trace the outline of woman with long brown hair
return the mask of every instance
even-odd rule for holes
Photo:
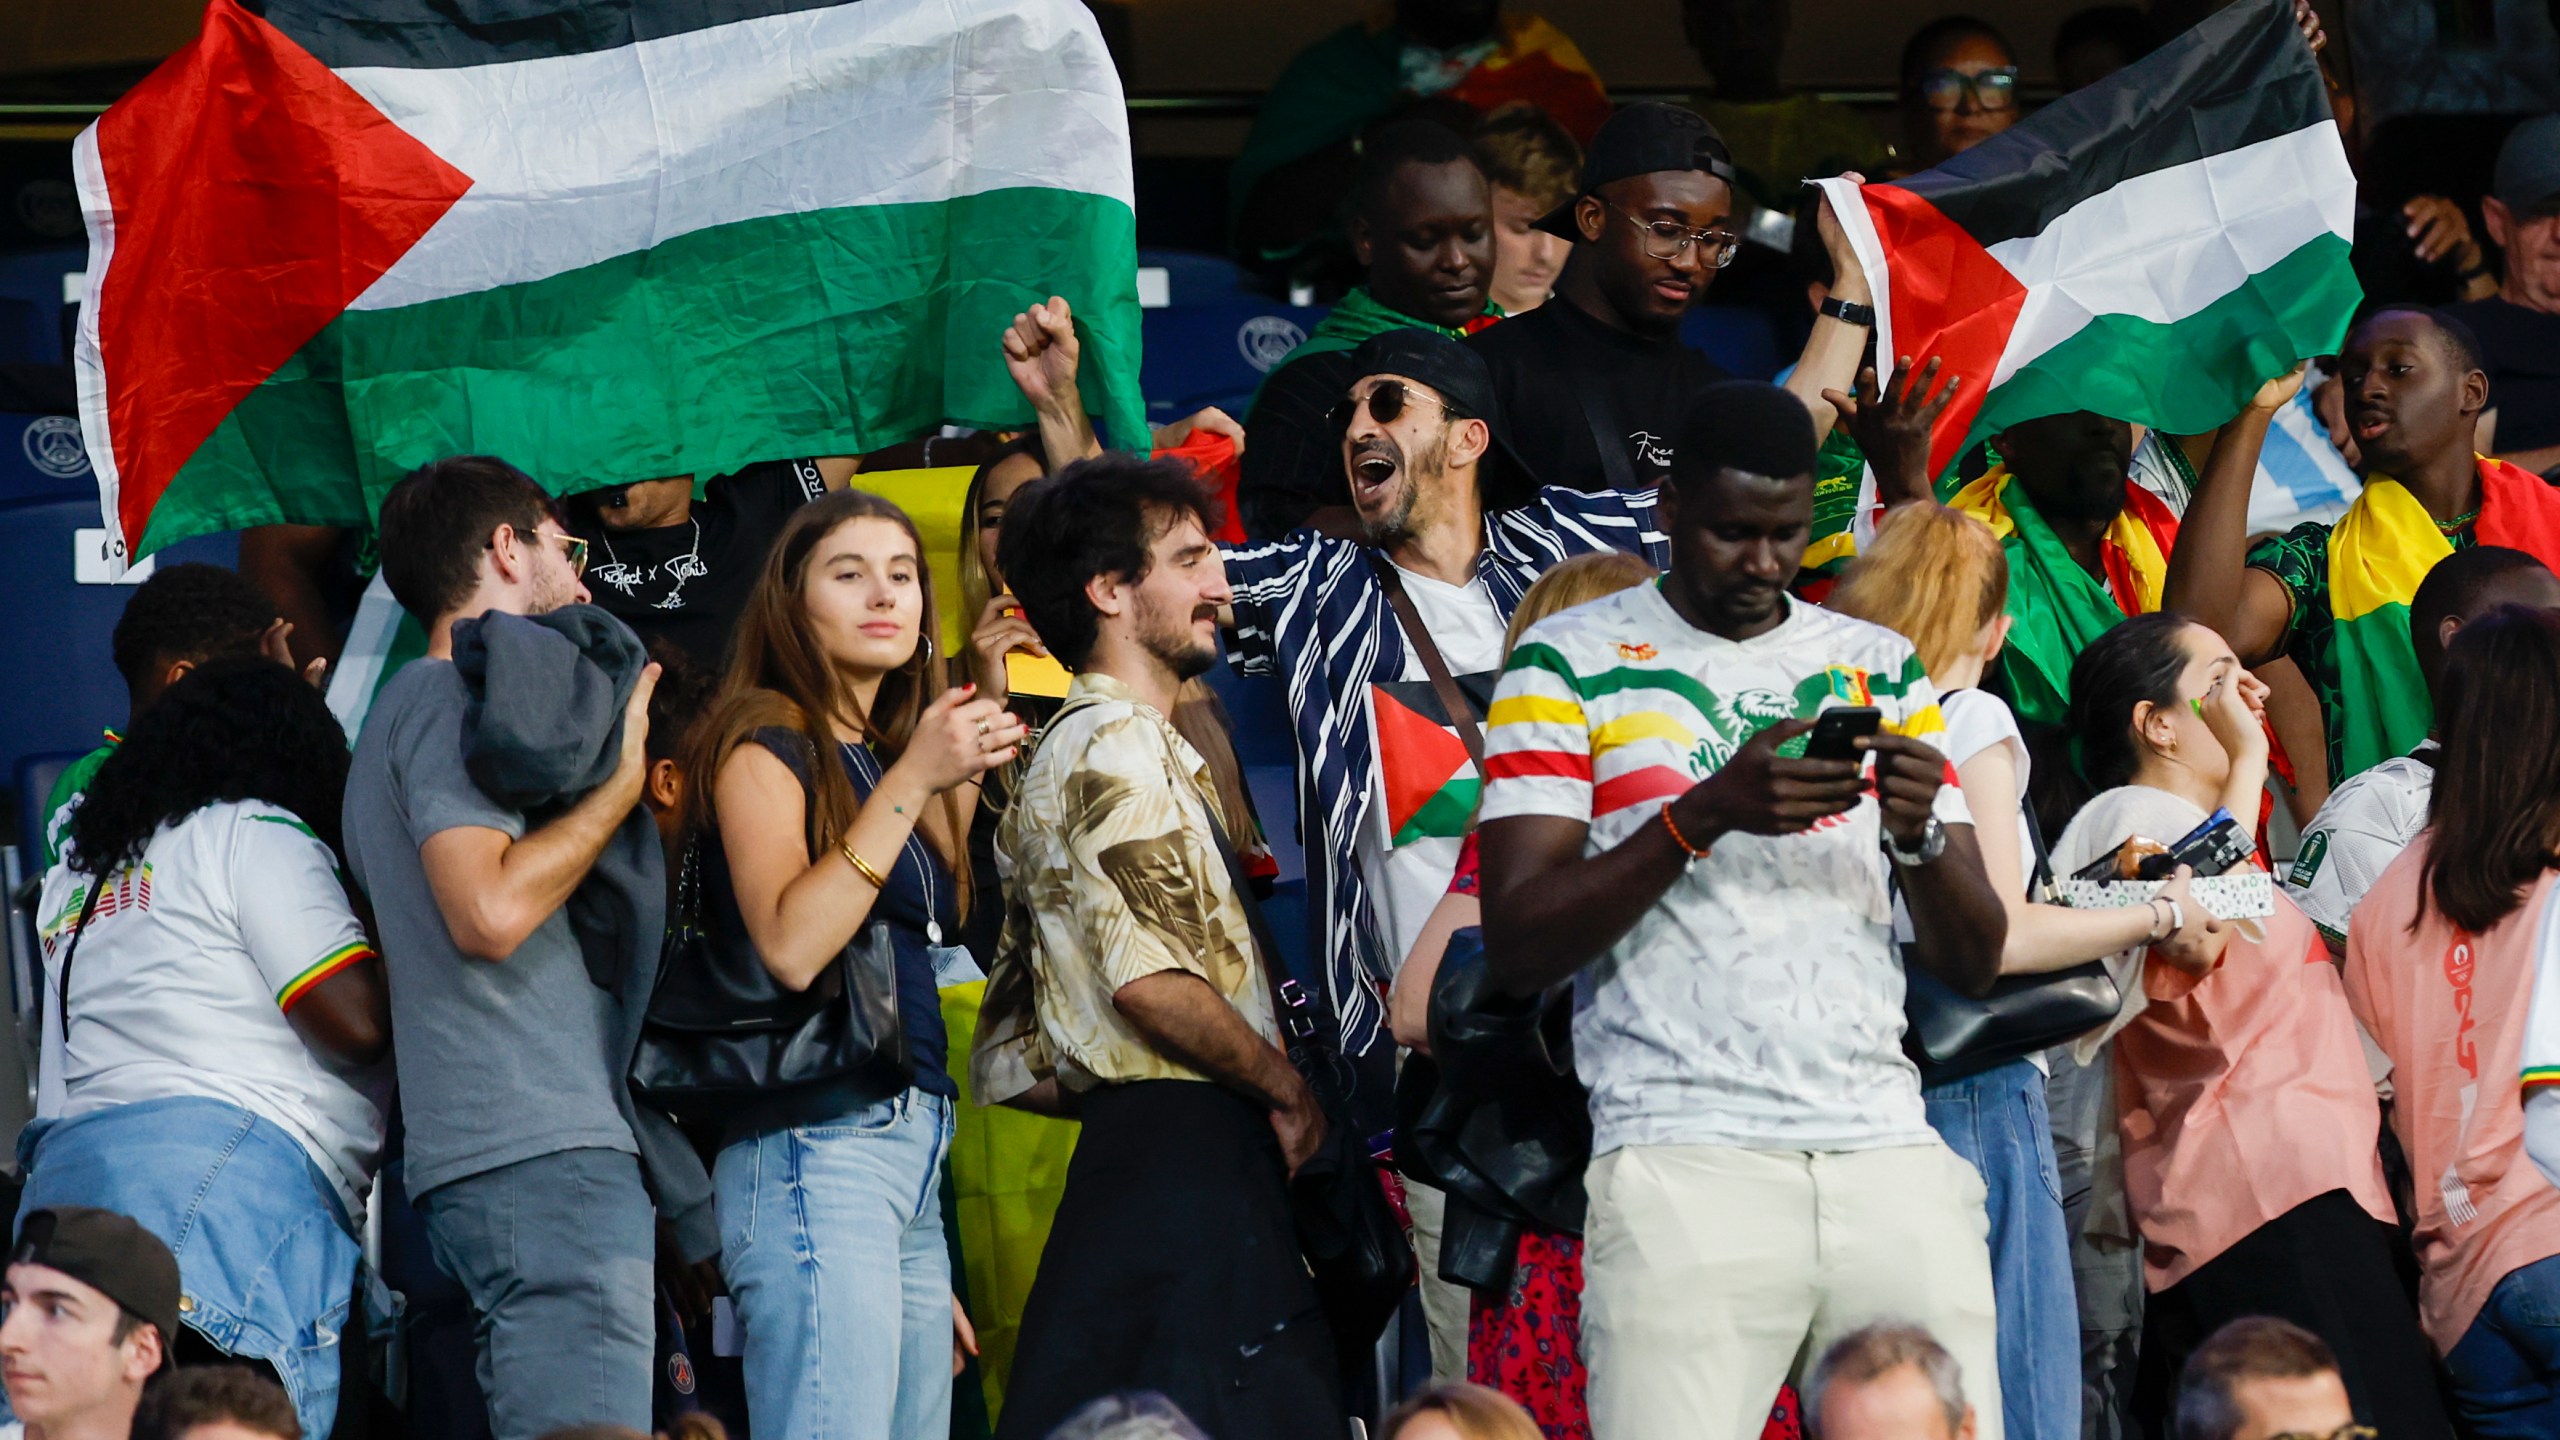
[[[692,827],[702,843],[703,923],[739,926],[779,988],[796,993],[828,980],[849,947],[886,937],[895,954],[896,1006],[910,1073],[900,1089],[832,1082],[795,1087],[734,1110],[714,1169],[725,1275],[741,1315],[750,1419],[760,1433],[841,1440],[937,1435],[947,1428],[956,1349],[968,1335],[953,1298],[938,1194],[957,1090],[948,1072],[936,973],[967,909],[966,831],[981,776],[1013,759],[1026,733],[1018,720],[968,686],[949,688],[928,627],[937,610],[919,533],[899,507],[871,494],[847,490],[804,506],[779,534],[736,633],[721,695],[685,770],[710,779],[694,793]]]
[[[2350,918],[2344,979],[2355,1014],[2393,1063],[2390,1121],[2418,1183],[2413,1189],[2420,1319],[2443,1361],[2452,1403],[2467,1433],[2489,1440],[2560,1434],[2560,1354],[2549,1318],[2560,1291],[2560,1193],[2547,1178],[2560,1059],[2560,1012],[2555,1012],[2553,878],[2560,870],[2560,612],[2510,604],[2461,625],[2445,656],[2428,827],[2381,875]]]

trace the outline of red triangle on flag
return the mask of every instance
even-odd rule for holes
[[[1383,686],[1371,686],[1377,745],[1377,766],[1387,807],[1387,831],[1391,836],[1400,832],[1413,816],[1470,763],[1465,746],[1452,729],[1400,702]]]
[[[200,35],[102,116],[94,131],[98,169],[112,212],[112,248],[92,288],[123,529],[128,545],[141,542],[151,510],[172,478],[234,408],[361,295],[468,191],[473,181],[403,130],[304,48],[234,0],[210,0]]]
[[[2023,284],[1971,234],[1915,192],[1893,184],[1870,184],[1860,188],[1891,275],[1890,314],[1894,356],[1877,356],[1878,374],[1887,381],[1900,356],[1923,365],[1932,357],[1944,358],[1943,373],[1961,377],[1965,383],[1934,425],[1928,469],[1931,476],[1945,472],[1979,412],[2028,294]]]

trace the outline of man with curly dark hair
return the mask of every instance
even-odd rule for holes
[[[134,1440],[301,1440],[304,1434],[288,1394],[273,1380],[242,1366],[202,1366],[176,1371],[147,1393],[134,1421]]]

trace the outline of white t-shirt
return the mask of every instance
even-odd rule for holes
[[[2333,791],[2305,829],[2286,880],[2295,901],[2327,939],[2334,954],[2342,956],[2351,913],[2378,878],[2426,826],[2434,776],[2435,741],[2428,740],[2407,756],[2394,757],[2357,774]]]
[[[139,863],[111,877],[78,946],[67,1004],[57,1003],[61,962],[88,895],[89,879],[63,863],[48,871],[38,909],[46,978],[40,1118],[70,1119],[118,1105],[189,1095],[235,1104],[284,1128],[335,1183],[350,1215],[358,1215],[383,1143],[388,1066],[357,1070],[307,1046],[286,1015],[312,987],[375,955],[345,896],[330,849],[291,813],[263,801],[210,804],[154,834]],[[67,1041],[59,1026],[66,1007],[71,1021]]]
[[[1932,1142],[1916,1070],[1902,1052],[1904,972],[1892,939],[1892,908],[1878,807],[1871,796],[1803,834],[1780,837],[1725,835],[1614,945],[1576,976],[1576,1068],[1590,1088],[1596,1154],[1629,1145],[1703,1144],[1830,1152]],[[1484,820],[1547,814],[1588,824],[1587,855],[1617,846],[1769,724],[1843,705],[1876,705],[1890,729],[1939,745],[1945,734],[1935,691],[1908,642],[1887,629],[1798,602],[1769,633],[1735,642],[1689,625],[1652,585],[1643,585],[1561,613],[1532,628],[1510,659],[1491,715]],[[1971,823],[1958,786],[1940,789],[1934,811],[1943,824]]]
[[[1400,967],[1427,919],[1449,888],[1482,781],[1429,681],[1427,669],[1408,642],[1402,674],[1372,681],[1368,707],[1374,758],[1368,819],[1359,834],[1356,853],[1393,965]],[[1483,581],[1457,586],[1397,566],[1404,587],[1460,689],[1476,704],[1480,722],[1500,669],[1505,623]]]

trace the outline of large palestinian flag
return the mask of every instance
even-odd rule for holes
[[[499,6],[426,0],[210,0],[201,33],[79,138],[74,161],[93,246],[77,348],[84,430],[115,539],[136,557],[184,536],[272,521],[361,525],[406,468],[457,451],[501,454],[558,490],[683,473],[714,474],[778,455],[867,452],[952,422],[1019,425],[1029,414],[1000,361],[1000,327],[1030,300],[1064,294],[1085,326],[1085,386],[1123,444],[1142,434],[1130,155],[1123,94],[1089,12],[1075,0],[523,0]]]
[[[1929,470],[1938,474],[1965,446],[2019,420],[2083,409],[2185,435],[2214,429],[2234,416],[2264,379],[2337,346],[2361,294],[2348,263],[2355,188],[2315,58],[2294,25],[2290,0],[2239,0],[2149,56],[1933,169],[1888,185],[1824,181],[1877,296],[1879,356],[1941,357],[1970,383],[1936,425]]]

